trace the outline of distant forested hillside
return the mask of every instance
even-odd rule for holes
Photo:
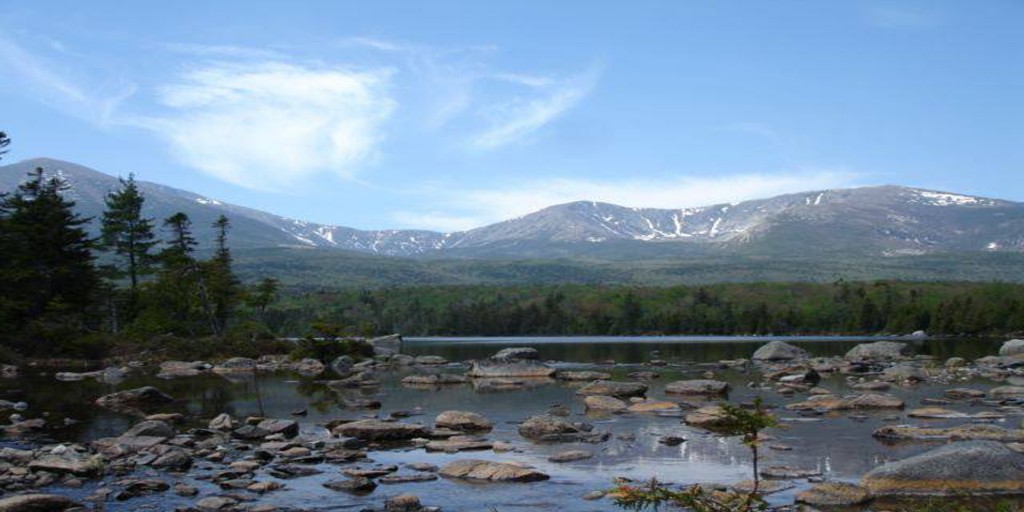
[[[297,295],[267,314],[267,321],[277,333],[302,334],[310,324],[323,323],[343,326],[365,335],[397,332],[407,335],[515,336],[538,335],[720,334],[848,334],[909,333],[922,329],[931,334],[974,335],[1024,332],[1024,285],[992,283],[850,282],[840,280],[833,283],[775,283],[656,287],[585,285],[484,286],[431,286],[314,292]]]

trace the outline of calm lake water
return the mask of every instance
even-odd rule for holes
[[[348,392],[382,401],[381,415],[399,410],[417,413],[409,420],[430,423],[439,412],[453,409],[474,411],[491,418],[496,426],[488,439],[508,441],[519,449],[515,453],[467,452],[455,455],[427,453],[420,449],[370,453],[376,463],[428,462],[439,465],[461,457],[528,463],[553,476],[550,481],[530,484],[472,484],[442,479],[434,482],[380,486],[369,496],[357,497],[324,489],[321,482],[338,477],[341,466],[323,465],[324,474],[282,481],[288,487],[259,500],[309,510],[355,510],[368,505],[380,506],[385,497],[407,492],[419,495],[425,505],[440,505],[446,510],[545,510],[578,511],[616,510],[607,500],[588,502],[579,498],[588,491],[610,488],[614,477],[671,481],[732,483],[750,477],[749,451],[737,442],[682,425],[679,418],[638,415],[588,417],[574,392],[579,385],[553,381],[518,391],[488,392],[466,384],[438,390],[409,389],[400,384],[401,378],[420,369],[381,373],[381,388]],[[305,434],[325,434],[322,423],[333,419],[362,417],[367,411],[345,409],[341,395],[317,381],[333,377],[307,378],[285,372],[230,379],[212,375],[163,380],[154,377],[155,369],[141,369],[116,385],[93,381],[57,382],[48,370],[25,368],[20,378],[0,380],[0,399],[28,402],[25,418],[44,417],[53,426],[44,436],[53,441],[84,441],[120,434],[137,420],[92,405],[96,397],[118,390],[153,384],[178,400],[164,412],[183,412],[196,419],[195,427],[224,411],[238,418],[253,415],[288,418],[295,409],[309,409],[302,423]],[[674,380],[698,378],[718,360],[749,357],[757,347],[773,338],[664,337],[652,338],[454,338],[406,339],[404,353],[440,355],[454,362],[486,357],[507,346],[531,346],[560,368],[607,370],[620,380],[636,369],[652,369],[662,376],[651,384],[648,397],[665,398],[664,385]],[[935,446],[922,443],[887,445],[872,439],[871,432],[884,424],[909,423],[948,426],[964,420],[911,420],[901,411],[818,419],[798,418],[781,408],[806,396],[787,397],[771,392],[759,392],[769,404],[776,407],[785,427],[771,431],[777,442],[794,447],[792,451],[765,450],[763,465],[787,465],[821,470],[829,478],[854,481],[881,462],[910,456]],[[613,434],[607,443],[591,445],[529,443],[518,435],[515,424],[531,415],[543,413],[552,405],[567,405],[573,412],[572,420],[586,420]],[[1001,340],[942,340],[907,340],[918,354],[971,359],[997,353]],[[857,343],[881,338],[787,338],[815,355],[840,355]],[[758,395],[747,384],[761,380],[756,373],[715,369],[716,377],[732,384],[731,402],[747,401]],[[107,505],[107,510],[163,510],[195,502],[168,494]],[[889,392],[904,399],[910,408],[952,386],[925,384],[911,388],[894,388]],[[592,450],[596,458],[567,464],[547,463],[547,456],[568,449]],[[205,495],[220,492],[214,486],[190,477],[215,472],[221,467],[201,462],[187,480],[199,486]],[[851,392],[841,376],[825,378],[820,385],[841,394]],[[688,441],[677,447],[662,446],[657,439],[670,434],[685,437]],[[956,384],[986,389],[998,384],[983,380]],[[780,503],[791,502],[793,491],[784,491],[771,498]],[[641,364],[652,359],[665,360],[669,366],[650,368]],[[60,491],[79,496],[92,492],[97,483],[83,489]],[[970,404],[953,404],[952,409],[970,411]],[[443,371],[459,373],[465,368],[455,365]]]

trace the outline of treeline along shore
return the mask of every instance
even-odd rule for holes
[[[274,331],[298,332],[317,320],[350,326],[368,335],[398,332],[412,336],[660,335],[739,335],[908,334],[916,331],[953,336],[1008,335],[1024,332],[1024,285],[1004,283],[941,282],[848,282],[840,279],[832,283],[739,283],[662,287],[579,285],[507,286],[435,286],[329,291],[292,296],[265,316]]]

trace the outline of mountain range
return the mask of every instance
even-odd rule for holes
[[[937,257],[970,254],[1024,254],[1024,203],[902,186],[883,186],[812,191],[757,200],[680,209],[637,208],[587,201],[556,205],[513,219],[461,232],[445,233],[421,230],[365,230],[313,223],[219,201],[202,195],[149,182],[138,182],[147,200],[145,215],[160,220],[180,210],[191,216],[200,241],[213,237],[208,227],[221,213],[232,220],[231,247],[252,254],[306,253],[297,249],[336,249],[316,252],[314,260],[325,261],[333,254],[351,258],[357,253],[421,260],[565,260],[598,262],[653,261],[667,262],[700,261],[709,258],[767,258],[777,260],[830,262],[880,258]],[[60,176],[69,186],[68,192],[83,215],[97,217],[102,213],[104,196],[119,185],[116,177],[66,161],[37,158],[0,167],[0,191],[13,190],[34,167]]]

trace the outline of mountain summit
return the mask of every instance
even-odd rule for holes
[[[368,231],[296,220],[245,207],[220,202],[195,193],[146,182],[138,182],[147,199],[146,215],[160,220],[179,210],[191,216],[201,238],[213,236],[205,230],[220,213],[228,216],[233,223],[232,245],[239,248],[305,247],[341,249],[390,256],[524,259],[528,258],[671,259],[679,257],[720,254],[781,257],[890,256],[970,252],[1024,252],[1024,203],[898,186],[883,186],[806,192],[744,202],[678,209],[632,208],[605,203],[586,201],[555,205],[521,217],[462,232],[446,233],[418,230],[390,230]],[[115,177],[70,162],[40,158],[0,167],[0,190],[13,190],[32,168],[40,167],[65,179],[81,213],[91,217],[102,213],[104,196],[119,185]]]

